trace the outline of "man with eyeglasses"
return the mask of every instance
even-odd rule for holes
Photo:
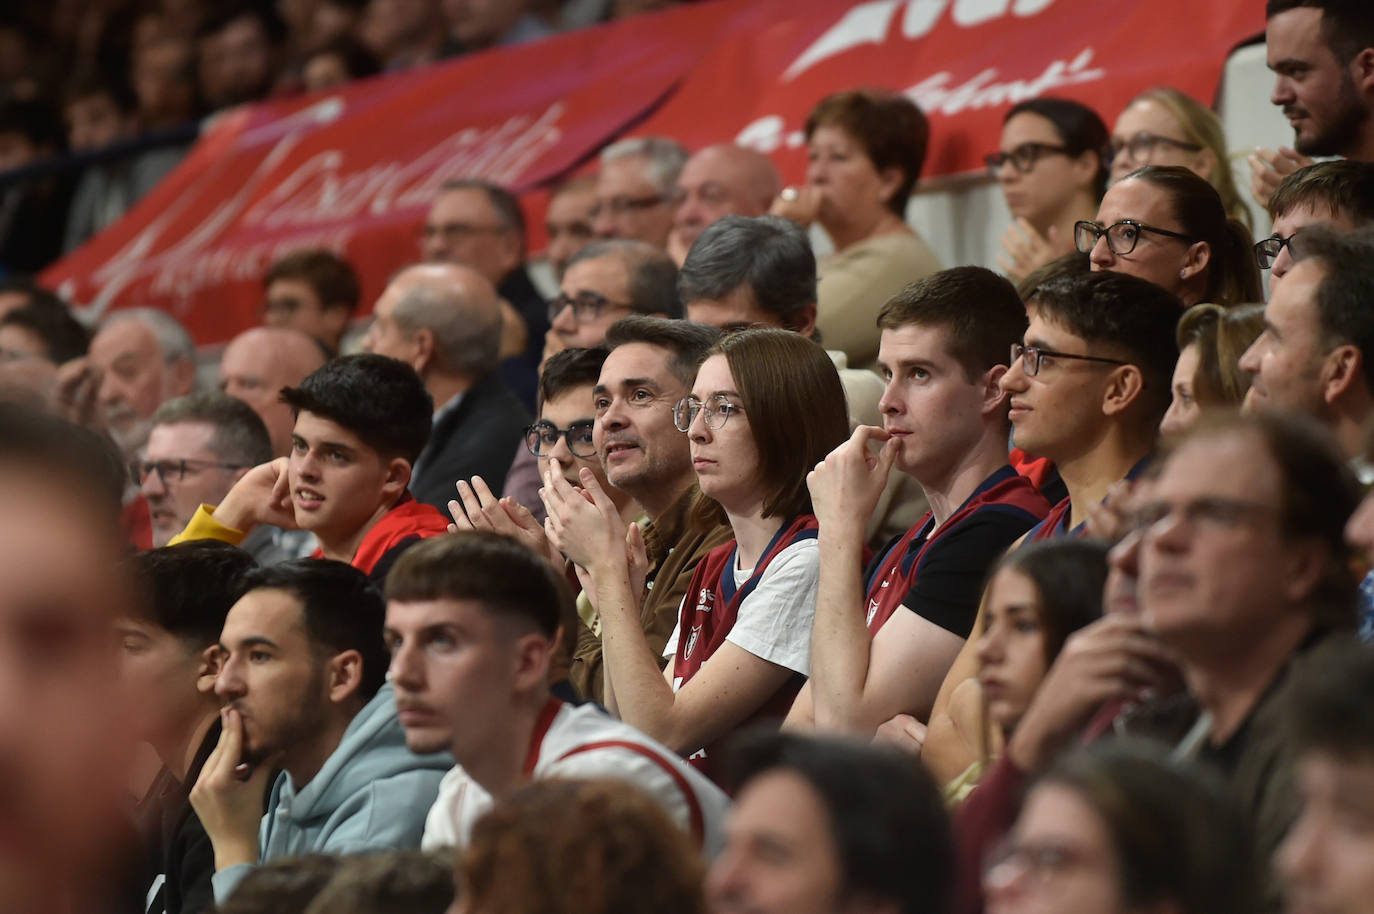
[[[1353,578],[1342,530],[1361,497],[1358,485],[1330,435],[1306,418],[1265,413],[1248,416],[1203,419],[1165,459],[1137,516],[1142,529],[1138,595],[1145,624],[1176,656],[1187,688],[1199,711],[1194,727],[1174,750],[1181,756],[1195,756],[1217,767],[1252,818],[1259,849],[1266,857],[1273,852],[1296,815],[1297,799],[1292,780],[1293,749],[1280,720],[1283,690],[1322,666],[1327,651],[1354,631]],[[1143,722],[1163,706],[1160,699],[1146,704],[1135,718]]]
[[[263,325],[298,330],[318,340],[330,354],[337,353],[359,301],[359,283],[356,274],[348,262],[329,251],[314,249],[292,251],[272,264],[263,280],[265,295]]]
[[[249,469],[273,459],[270,438],[259,416],[244,402],[220,393],[205,393],[179,398],[163,404],[153,418],[153,427],[142,457],[131,466],[131,476],[148,502],[152,526],[152,546],[163,547],[186,527],[201,504],[220,504],[233,486]],[[239,545],[261,564],[269,564],[293,557],[277,543],[278,529],[267,524],[254,529]]]
[[[561,279],[559,295],[547,305],[550,328],[545,338],[543,359],[569,348],[592,348],[604,345],[607,329],[622,317],[633,314],[675,318],[683,315],[676,288],[677,269],[665,252],[644,242],[628,240],[596,240],[573,255]],[[502,492],[512,496],[542,522],[545,510],[537,492],[542,484],[532,455],[520,445],[505,481]]]
[[[527,239],[525,218],[516,197],[504,188],[485,180],[468,178],[446,182],[433,202],[422,227],[420,245],[423,258],[432,263],[450,263],[474,269],[492,284],[501,300],[503,330],[501,338],[501,374],[506,383],[530,409],[534,404],[540,350],[548,325],[544,299],[535,286],[525,266]]]
[[[616,506],[623,521],[645,523],[648,518],[630,495],[608,483],[598,456],[594,435],[593,390],[608,354],[604,348],[563,350],[547,359],[540,377],[540,418],[526,429],[523,446],[536,463],[541,480],[552,460],[557,459],[563,476],[573,486],[581,486],[579,471],[587,467]],[[458,502],[449,504],[456,528],[483,530],[512,536],[562,569],[566,564],[562,555],[551,548],[540,519],[512,497],[495,498],[484,480],[475,479],[458,484]],[[570,647],[571,666],[567,677],[579,696],[599,702],[603,700],[603,685],[599,618],[586,593],[578,593],[575,606],[582,625],[563,637],[575,640]]]
[[[676,140],[660,137],[638,137],[617,142],[605,148],[601,153],[595,205],[592,216],[594,229],[599,237],[638,240],[663,250],[667,246],[678,202],[678,178],[688,157],[686,151]]]
[[[1294,262],[1291,245],[1298,233],[1312,226],[1324,225],[1337,230],[1348,231],[1374,224],[1374,164],[1343,160],[1318,163],[1295,171],[1282,180],[1269,199],[1269,209],[1273,224],[1272,234],[1254,245],[1259,269],[1270,271],[1269,292],[1271,299]]]
[[[1030,455],[1052,459],[1070,493],[1029,536],[1036,540],[1080,531],[1089,511],[1103,499],[1112,483],[1137,476],[1153,448],[1160,421],[1170,402],[1170,381],[1178,353],[1173,331],[1182,308],[1176,296],[1139,277],[1104,271],[1054,280],[1039,287],[1028,302],[1029,324],[1022,343],[1012,348],[1012,362],[1000,385],[1009,396],[1014,445]]]

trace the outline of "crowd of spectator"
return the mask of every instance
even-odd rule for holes
[[[81,914],[560,912],[1031,914],[1036,911],[1368,914],[1374,907],[1374,472],[1374,9],[1362,0],[1268,0],[1266,34],[1274,95],[1295,129],[1294,147],[1252,156],[1250,190],[1273,218],[1273,235],[1253,238],[1215,114],[1173,88],[1150,89],[1108,120],[1076,101],[1041,97],[1009,107],[988,164],[1012,210],[1000,268],[941,264],[903,214],[924,162],[930,127],[916,104],[889,90],[849,89],[818,100],[804,130],[810,160],[804,184],[785,187],[766,157],[725,144],[691,152],[669,137],[622,138],[603,149],[596,174],[555,188],[547,215],[557,295],[545,302],[530,277],[522,210],[506,188],[472,177],[438,189],[413,256],[358,321],[359,284],[350,263],[328,251],[297,250],[264,272],[262,321],[226,346],[208,390],[189,334],[165,311],[125,307],[88,330],[54,293],[21,276],[0,283],[0,909]],[[289,36],[342,20],[392,67],[542,32],[590,4],[283,3]],[[220,86],[236,102],[282,82],[272,68]],[[200,6],[164,3],[157,28],[196,21]],[[500,10],[504,26],[479,30],[478,12]],[[834,242],[818,259],[808,229]]]

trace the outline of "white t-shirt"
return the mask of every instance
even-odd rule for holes
[[[817,538],[812,537],[795,542],[782,549],[769,564],[754,590],[740,604],[735,623],[725,639],[759,658],[805,675],[809,675],[810,641],[819,577],[819,551]],[[675,655],[680,633],[680,606],[679,621],[665,648],[664,656],[671,658]],[[740,569],[737,562],[733,572],[736,587],[742,586],[752,575],[753,569]]]

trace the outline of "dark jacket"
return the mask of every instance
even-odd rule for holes
[[[416,464],[409,488],[416,500],[432,505],[447,516],[447,502],[456,497],[455,482],[479,474],[495,492],[500,490],[524,431],[530,420],[528,411],[494,373],[485,378],[464,393],[457,408],[439,417],[432,431],[430,439]]]
[[[548,302],[535,286],[524,266],[520,266],[510,273],[497,288],[498,294],[509,303],[524,321],[526,330],[526,344],[523,352],[503,360],[500,369],[501,378],[529,412],[535,410],[539,368],[547,332],[550,328],[548,313]]]
[[[166,785],[160,796],[162,849],[161,864],[162,887],[150,901],[147,911],[153,914],[199,914],[212,906],[214,900],[211,881],[214,871],[213,847],[188,798],[189,789],[197,780],[206,761],[218,743],[221,731],[221,723],[217,718],[209,729],[191,764],[184,782],[179,782],[164,769],[157,778]]]

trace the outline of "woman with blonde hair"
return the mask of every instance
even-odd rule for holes
[[[1250,378],[1238,365],[1242,355],[1264,329],[1264,306],[1259,304],[1241,305],[1229,308],[1214,303],[1201,303],[1187,310],[1180,319],[1177,331],[1177,340],[1180,352],[1171,383],[1172,401],[1161,423],[1161,434],[1170,435],[1182,432],[1196,420],[1203,409],[1218,407],[1239,407],[1249,387]]]
[[[1214,112],[1179,90],[1168,87],[1154,87],[1139,94],[1129,102],[1118,117],[1111,134],[1111,181],[1116,181],[1146,165],[1174,165],[1187,168],[1207,180],[1216,190],[1229,217],[1253,230],[1251,215],[1239,192],[1230,166],[1226,138],[1220,120]]]

